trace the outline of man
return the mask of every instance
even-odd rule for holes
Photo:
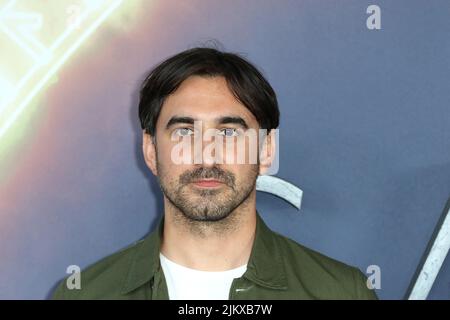
[[[143,152],[146,164],[158,179],[164,195],[164,214],[157,229],[141,241],[98,262],[81,273],[81,290],[68,290],[64,280],[53,295],[58,299],[375,299],[375,293],[367,287],[364,275],[357,269],[322,255],[270,230],[265,224],[256,210],[256,178],[270,170],[276,151],[274,134],[279,122],[279,112],[276,96],[271,86],[256,68],[240,56],[208,48],[195,48],[180,53],[159,64],[144,81],[140,96],[139,115],[143,132]],[[256,162],[253,154],[256,146]]]

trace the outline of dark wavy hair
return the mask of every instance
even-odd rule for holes
[[[175,91],[187,77],[196,75],[208,77],[222,76],[226,79],[228,87],[234,95],[256,118],[261,128],[269,131],[278,127],[279,123],[279,110],[276,95],[272,87],[257,68],[245,59],[237,54],[220,51],[214,48],[196,47],[177,54],[160,63],[151,71],[144,81],[141,88],[139,106],[139,116],[142,129],[154,137],[157,120],[166,97]]]

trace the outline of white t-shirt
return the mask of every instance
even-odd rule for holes
[[[170,260],[160,253],[161,266],[163,270],[167,285],[170,300],[228,300],[230,289],[233,279],[241,277],[245,272],[247,268],[247,264],[234,269],[220,272],[201,271],[185,267]]]

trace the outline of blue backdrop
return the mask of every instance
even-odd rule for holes
[[[155,179],[145,165],[141,152],[141,132],[137,116],[138,86],[149,69],[165,57],[216,38],[226,50],[242,53],[262,70],[278,94],[281,113],[280,138],[280,169],[277,175],[304,190],[302,209],[298,211],[287,203],[270,195],[258,193],[258,210],[271,228],[313,249],[366,271],[367,266],[375,264],[381,267],[381,289],[376,292],[382,300],[403,298],[450,193],[450,1],[293,1],[269,1],[257,0],[235,1],[168,1],[139,1],[136,10],[122,18],[120,26],[103,24],[58,73],[58,79],[43,91],[33,111],[25,112],[27,132],[0,161],[2,176],[0,195],[0,298],[40,299],[48,297],[54,285],[64,276],[68,265],[75,264],[84,267],[142,237],[151,230],[163,210],[161,193]],[[450,262],[447,258],[428,298],[450,299]],[[366,9],[373,3],[381,8],[381,30],[368,30]]]

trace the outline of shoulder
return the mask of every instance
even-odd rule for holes
[[[53,294],[52,299],[116,299],[121,296],[120,292],[127,277],[132,259],[137,249],[144,240],[140,240],[98,261],[80,272],[80,289],[68,289],[67,285],[67,281],[71,279],[71,275],[67,277],[60,282]]]
[[[296,283],[309,293],[312,298],[325,299],[376,299],[375,293],[367,287],[365,275],[357,268],[329,257],[305,246],[287,237],[274,232],[274,239],[283,257],[285,270],[291,284]]]

